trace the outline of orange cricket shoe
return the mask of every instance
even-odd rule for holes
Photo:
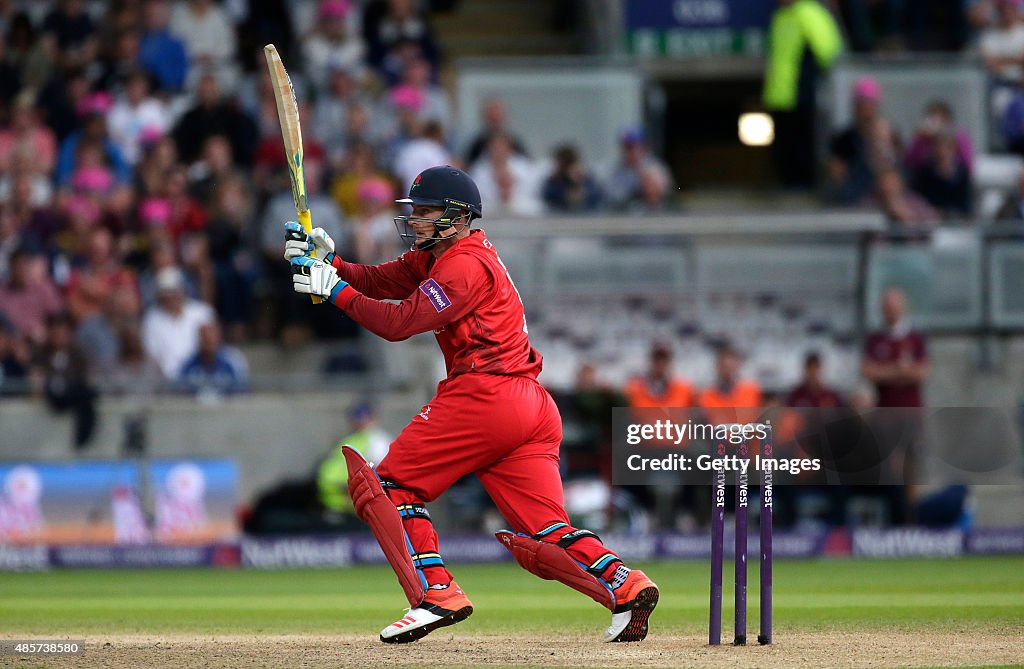
[[[633,568],[629,572],[621,586],[614,589],[616,600],[616,606],[610,627],[604,632],[604,642],[635,642],[645,639],[649,631],[648,621],[659,600],[659,590],[656,584],[641,571]]]
[[[424,600],[418,607],[410,609],[404,617],[385,628],[380,634],[380,641],[387,643],[408,643],[418,640],[438,628],[453,625],[469,617],[473,611],[473,605],[460,587],[453,580],[447,587],[440,589],[433,587],[427,590]]]

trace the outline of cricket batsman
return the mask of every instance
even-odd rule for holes
[[[409,613],[380,631],[381,642],[410,643],[441,627],[456,624],[471,615],[474,606],[445,566],[426,506],[467,473],[475,473],[512,529],[495,534],[522,567],[541,578],[556,580],[594,599],[612,612],[612,622],[604,634],[604,641],[631,642],[646,638],[649,617],[658,602],[659,588],[641,570],[632,570],[591,531],[572,527],[565,510],[558,465],[562,423],[552,398],[537,381],[543,358],[530,344],[522,300],[496,250],[482,229],[470,229],[474,220],[483,216],[479,189],[465,172],[447,165],[424,170],[397,203],[411,207],[411,214],[394,218],[401,237],[411,248],[396,259],[373,267],[350,263],[336,255],[333,240],[319,227],[304,236],[298,223],[288,222],[285,257],[292,265],[294,291],[321,297],[379,336],[393,342],[432,330],[443,353],[448,372],[430,403],[404,428],[376,469],[352,448],[343,447],[349,472],[349,490],[357,515],[371,527],[410,602]]]

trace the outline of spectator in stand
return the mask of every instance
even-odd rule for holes
[[[621,153],[618,161],[604,179],[604,190],[610,205],[617,209],[625,209],[633,202],[642,201],[642,185],[645,173],[650,170],[661,174],[648,176],[648,180],[660,179],[666,191],[671,186],[671,179],[667,166],[659,159],[650,153],[644,132],[639,129],[629,129],[620,136]]]
[[[256,122],[243,113],[231,102],[222,99],[217,77],[210,72],[200,77],[197,89],[195,105],[182,116],[172,132],[177,143],[179,157],[185,164],[190,165],[197,160],[206,140],[212,135],[222,135],[228,138],[235,160],[243,167],[251,166],[259,137]]]
[[[1009,107],[1016,97],[1019,97],[1021,88],[1024,84],[1024,24],[1021,13],[1022,0],[996,0],[996,19],[982,30],[978,41],[980,54],[991,78],[989,96],[991,112],[995,118],[1003,118],[1004,129],[1007,122],[1005,118]],[[1006,133],[1011,143],[1021,132],[1019,126],[1011,133]]]
[[[971,177],[968,166],[961,160],[957,137],[951,133],[945,132],[934,139],[935,144],[932,155],[926,162],[913,170],[911,187],[946,218],[954,217],[965,218],[970,216],[973,202]]]
[[[166,220],[166,228],[172,240],[177,243],[181,241],[182,236],[198,234],[205,229],[209,216],[208,211],[204,205],[192,197],[189,192],[187,172],[184,167],[174,166],[166,173],[163,193],[169,210]]]
[[[640,171],[638,191],[635,197],[628,205],[630,211],[640,213],[660,213],[668,211],[672,208],[673,204],[669,197],[669,191],[670,183],[666,172],[653,166],[648,165]]]
[[[1003,82],[1014,83],[1024,83],[1024,23],[1022,23],[1020,10],[1021,0],[997,0],[997,12],[995,21],[982,31],[979,42],[980,52],[986,67],[991,76]]]
[[[49,175],[55,167],[57,154],[57,142],[52,130],[40,122],[38,112],[35,106],[35,97],[31,91],[24,91],[13,100],[9,123],[0,130],[0,175],[7,172],[12,168],[13,154],[22,149],[32,156],[35,171]]]
[[[171,94],[179,93],[183,89],[188,71],[189,63],[184,42],[174,35],[169,28],[169,9],[165,0],[150,0],[145,7],[145,30],[142,35],[139,50],[139,64],[156,79],[158,89]]]
[[[22,171],[21,165],[24,160],[31,167],[31,155],[25,152],[15,156],[15,164],[11,174],[5,177],[0,177],[0,203],[4,204],[7,225],[0,225],[0,281],[4,278],[4,254],[12,251],[24,241],[29,240],[42,247],[63,224],[59,211],[52,206],[53,191],[52,186],[46,176],[38,173]]]
[[[528,158],[515,153],[512,140],[504,135],[495,135],[491,139],[483,156],[470,168],[469,172],[479,189],[482,201],[488,203],[489,216],[499,217],[505,215],[530,217],[540,215],[543,209],[539,191],[541,176],[537,168]]]
[[[346,128],[350,109],[363,99],[353,70],[341,66],[333,65],[328,68],[326,88],[318,98],[313,108],[310,135],[323,146],[332,162],[340,162],[347,147],[347,137],[341,130]],[[276,122],[276,105],[274,111]]]
[[[164,191],[164,183],[169,172],[178,165],[176,144],[170,136],[154,137],[144,133],[141,144],[142,154],[140,160],[135,169],[136,177],[136,185],[140,196],[152,196],[160,194]]]
[[[542,187],[542,197],[549,210],[561,213],[575,213],[595,211],[602,206],[603,195],[599,184],[582,163],[577,148],[571,144],[562,144],[554,150],[554,167],[552,173],[546,178]]]
[[[513,133],[508,129],[506,111],[504,103],[500,98],[490,97],[484,100],[481,106],[480,112],[483,128],[470,142],[466,151],[466,163],[470,165],[476,163],[485,152],[492,136],[503,135],[509,139],[516,154],[526,157],[528,156],[524,143]]]
[[[653,342],[650,352],[650,367],[644,374],[633,377],[627,382],[624,392],[631,408],[666,407],[684,408],[694,405],[694,390],[690,382],[673,374],[673,352],[671,346],[664,342]]]
[[[450,164],[453,158],[444,142],[444,133],[442,124],[434,119],[423,124],[419,135],[406,142],[398,151],[394,161],[393,172],[397,176],[399,183],[412,183],[416,176],[426,169],[436,166]]]
[[[832,137],[830,144],[830,156],[828,166],[829,183],[827,187],[829,199],[836,204],[849,205],[859,204],[873,192],[878,170],[896,163],[900,154],[898,138],[891,125],[882,115],[880,109],[883,91],[877,80],[872,77],[865,76],[856,81],[853,88],[853,124]]]
[[[108,294],[103,310],[87,319],[78,321],[75,332],[75,340],[88,357],[92,369],[100,379],[117,366],[119,358],[122,339],[121,332],[127,328],[137,327],[141,316],[141,305],[138,292],[134,290],[122,290]]]
[[[1015,90],[1000,120],[1000,127],[1008,150],[1024,157],[1024,86]]]
[[[877,176],[875,202],[887,218],[893,229],[900,232],[917,233],[930,229],[939,221],[939,213],[919,195],[907,189],[902,175],[896,167],[888,167],[882,169]]]
[[[56,47],[52,35],[44,36],[41,31],[36,29],[40,22],[34,18],[30,18],[25,11],[21,11],[12,20],[8,37],[8,46],[13,60],[20,67],[21,87],[41,87],[56,76],[60,76],[62,70],[73,70],[80,69],[82,65],[59,68],[56,59]],[[40,3],[34,3],[38,6],[46,7]]]
[[[403,68],[404,52],[426,59],[435,73],[439,63],[439,52],[427,15],[419,9],[417,0],[371,0],[365,7],[363,22],[364,37],[368,48],[367,58],[370,65],[382,72],[392,82],[396,82]]]
[[[58,142],[62,142],[73,132],[79,129],[82,116],[85,112],[91,95],[90,88],[90,81],[86,76],[86,71],[82,68],[73,68],[59,73],[47,80],[41,88],[37,99],[41,112],[41,118],[45,118],[47,124],[54,132]]]
[[[388,133],[388,139],[383,149],[383,154],[379,159],[382,164],[390,166],[394,173],[394,162],[397,156],[407,143],[421,136],[424,125],[424,120],[421,114],[425,99],[420,91],[414,88],[406,86],[396,86],[389,92],[387,102],[383,107],[384,111],[388,112],[391,128]]]
[[[221,180],[217,183],[209,222],[205,229],[210,260],[213,265],[215,281],[217,311],[231,341],[242,341],[248,336],[248,326],[252,323],[254,298],[253,287],[257,279],[258,269],[256,259],[247,244],[249,227],[253,217],[251,199],[244,180],[236,176]]]
[[[17,147],[10,157],[11,161],[10,168],[6,174],[0,173],[0,200],[17,201],[33,209],[48,207],[53,200],[54,192],[49,174],[40,170],[30,147],[23,145]]]
[[[142,157],[143,137],[161,136],[169,130],[170,116],[162,100],[149,94],[149,76],[143,70],[135,70],[127,76],[124,93],[117,98],[107,118],[108,128],[111,139],[129,164],[134,166]]]
[[[936,152],[936,146],[942,136],[953,135],[956,145],[956,159],[970,175],[973,168],[974,158],[974,150],[970,136],[965,129],[956,126],[953,110],[945,100],[938,99],[929,103],[925,109],[923,118],[904,156],[904,162],[909,169],[914,170],[931,162]]]
[[[838,392],[825,385],[823,378],[823,367],[821,357],[817,352],[811,352],[806,355],[804,363],[803,374],[800,384],[793,389],[788,395],[785,402],[787,407],[802,408],[834,408],[843,406],[843,402]]]
[[[60,286],[65,286],[69,282],[72,267],[81,263],[88,245],[88,238],[93,229],[99,226],[103,212],[101,205],[94,199],[84,194],[74,194],[65,199],[62,208],[66,223],[60,230],[51,237],[48,252],[53,255],[52,270],[54,281]]]
[[[166,239],[154,239],[149,255],[149,264],[140,272],[138,280],[142,304],[148,307],[157,303],[160,292],[157,281],[164,269],[181,269],[185,298],[198,300],[210,304],[215,300],[213,272],[206,257],[200,265],[206,272],[197,272],[183,265],[179,268],[176,248]]]
[[[13,325],[0,313],[0,398],[7,396],[29,394],[28,378],[31,361],[29,349],[24,338],[19,337]]]
[[[86,66],[92,63],[96,58],[98,47],[96,28],[85,8],[85,0],[60,0],[57,7],[46,16],[42,25],[42,39],[47,42],[51,41],[57,55],[59,64],[63,67]]]
[[[238,70],[236,61],[237,43],[236,29],[227,12],[213,0],[189,0],[177,3],[172,8],[169,27],[172,34],[184,43],[189,62],[189,69],[186,85],[192,89],[206,71],[215,73],[219,82],[226,90],[234,91],[238,83]]]
[[[123,95],[124,86],[128,76],[139,69],[139,54],[141,33],[133,27],[112,33],[105,41],[104,55],[99,72],[92,83],[94,89],[106,91],[114,95]]]
[[[453,117],[450,100],[443,89],[431,80],[431,65],[424,58],[414,58],[404,65],[400,86],[408,86],[420,92],[424,101],[422,106],[421,113],[422,118],[428,121],[433,120],[443,124],[449,122]]]
[[[926,339],[923,333],[913,328],[907,317],[907,306],[905,294],[898,288],[890,287],[883,294],[881,304],[884,328],[869,334],[864,349],[861,374],[875,385],[878,407],[923,407],[923,383],[927,380],[929,369]]]
[[[248,366],[244,356],[238,349],[224,344],[220,328],[216,322],[209,322],[200,327],[198,350],[184,363],[178,376],[176,384],[181,391],[192,395],[201,401],[216,402],[225,396],[248,392]]]
[[[349,0],[320,0],[315,32],[302,41],[306,67],[306,73],[315,89],[319,91],[327,87],[330,74],[333,69],[344,69],[358,73],[363,67],[366,50],[361,36],[349,29],[349,21],[353,20],[353,6]]]
[[[90,379],[88,360],[84,353],[75,343],[72,336],[72,322],[65,313],[51,314],[47,319],[45,338],[34,360],[32,373],[34,386],[45,399],[52,410],[59,413],[71,412],[74,424],[72,445],[75,450],[82,450],[88,446],[96,427],[96,392]]]
[[[22,247],[14,252],[10,259],[9,279],[0,286],[0,312],[19,334],[29,342],[38,343],[42,342],[45,335],[47,318],[63,310],[63,299],[47,273],[46,257],[30,248]]]
[[[55,176],[56,181],[60,186],[68,183],[73,173],[79,168],[101,167],[111,170],[117,181],[121,183],[129,183],[132,178],[131,168],[118,147],[110,138],[107,129],[106,115],[113,101],[107,93],[94,93],[84,100],[80,129],[70,133],[60,144]],[[83,164],[81,148],[85,145],[91,145],[90,155],[93,159]],[[99,155],[95,156],[94,150],[99,150]]]
[[[716,378],[714,384],[701,390],[697,396],[697,404],[704,412],[711,424],[723,424],[741,422],[748,422],[748,416],[736,411],[737,408],[758,408],[762,406],[762,398],[760,386],[754,381],[740,378],[741,358],[739,352],[727,343],[719,346],[716,352]]]
[[[103,393],[136,399],[144,399],[165,387],[167,382],[158,365],[146,355],[143,345],[139,326],[136,322],[119,329],[118,360],[103,376],[100,380]]]
[[[184,363],[198,350],[200,326],[215,321],[215,314],[209,305],[186,297],[184,291],[184,275],[178,267],[166,267],[156,275],[157,303],[146,312],[142,321],[142,334],[144,347],[148,355],[158,364],[166,379],[176,379]]]
[[[101,314],[115,292],[126,292],[137,295],[138,287],[134,273],[123,265],[114,248],[115,240],[109,229],[99,226],[89,232],[82,265],[73,269],[67,288],[67,310],[77,324]]]
[[[823,73],[828,71],[842,51],[843,40],[835,20],[827,9],[816,0],[778,0],[778,7],[773,14],[769,30],[767,68],[762,100],[775,121],[775,157],[778,172],[784,185],[788,187],[806,188],[813,185],[816,165],[815,148],[816,87]]]
[[[391,183],[384,179],[371,177],[366,179],[359,185],[358,192],[360,211],[354,219],[352,249],[353,261],[365,265],[375,265],[392,259],[405,250],[399,247],[399,240],[395,232],[394,217],[396,213],[394,205],[394,189]]]
[[[378,166],[375,161],[375,154],[372,146],[362,141],[351,145],[345,154],[345,158],[341,163],[341,169],[332,182],[331,187],[331,196],[346,217],[352,217],[358,214],[361,206],[358,191],[364,180],[373,179],[386,181],[390,178]]]
[[[205,207],[209,209],[213,204],[214,193],[218,184],[223,180],[235,177],[240,175],[240,170],[236,167],[231,144],[227,137],[223,135],[211,135],[204,140],[200,159],[191,166],[188,172],[190,181],[189,188],[189,194]]]

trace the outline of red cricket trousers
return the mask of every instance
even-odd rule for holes
[[[549,393],[536,381],[527,377],[466,373],[442,381],[433,400],[403,429],[376,470],[391,500],[402,510],[409,510],[434,500],[465,474],[474,473],[514,531],[533,536],[558,523],[566,523],[565,532],[573,530],[566,515],[558,463],[562,433],[560,415]],[[447,584],[453,579],[440,558],[438,538],[428,517],[403,511],[404,525],[415,553],[414,563],[421,567],[428,584]],[[613,554],[595,538],[587,537],[572,544],[567,551],[586,568]]]

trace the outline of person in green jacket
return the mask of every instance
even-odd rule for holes
[[[766,108],[772,114],[775,125],[775,156],[780,179],[785,187],[807,188],[813,186],[815,179],[815,114],[817,81],[822,73],[829,70],[843,50],[843,40],[838,26],[830,11],[816,0],[779,0],[779,6],[773,14],[769,30],[769,45],[763,99]]]
[[[386,454],[392,438],[378,426],[374,409],[369,404],[361,403],[352,407],[349,414],[352,433],[343,439],[339,443],[323,461],[317,471],[318,498],[325,511],[338,517],[355,517],[348,491],[348,470],[340,447],[346,444],[354,448],[371,461],[377,464]]]

